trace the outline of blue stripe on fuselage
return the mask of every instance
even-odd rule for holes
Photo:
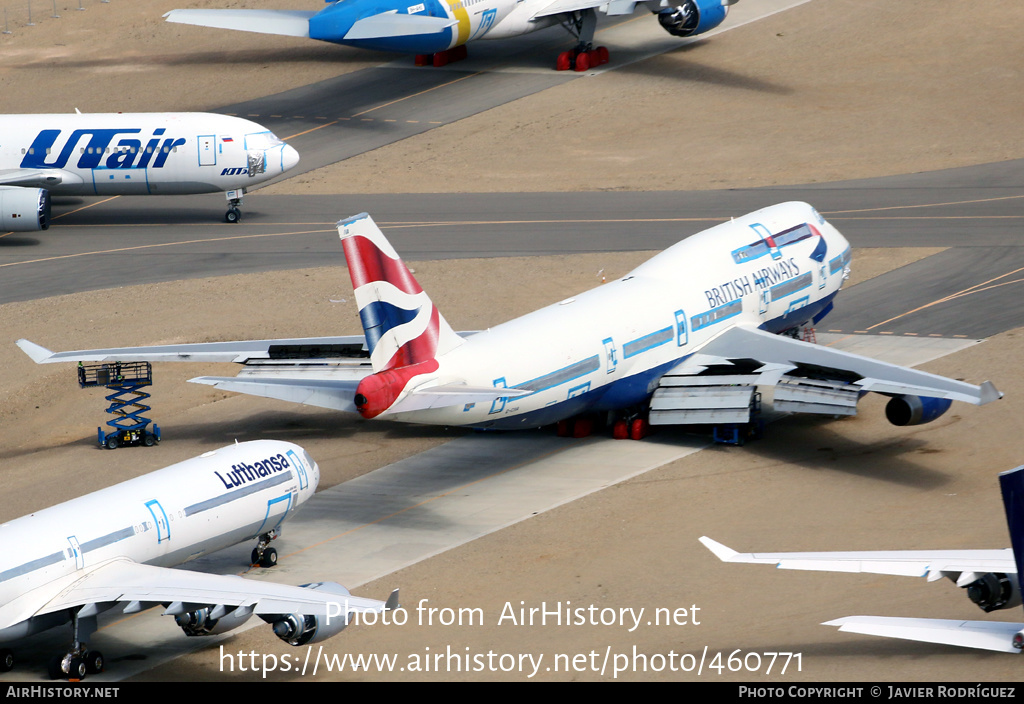
[[[661,376],[691,355],[685,355],[671,361],[642,372],[628,376],[582,394],[543,408],[528,412],[485,421],[472,427],[485,429],[506,430],[545,426],[576,415],[591,412],[601,412],[620,409],[646,402],[653,393]],[[759,328],[769,332],[777,333],[809,322],[820,313],[829,311],[837,292],[833,293],[810,304],[763,323]]]

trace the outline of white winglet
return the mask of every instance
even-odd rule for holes
[[[55,354],[50,350],[26,339],[19,339],[16,343],[35,363],[41,364]]]
[[[698,540],[722,561],[727,563],[740,553],[706,536],[703,536]]]

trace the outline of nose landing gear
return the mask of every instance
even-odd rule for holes
[[[229,206],[225,216],[226,223],[238,223],[241,217],[241,213],[239,207],[242,205],[245,189],[234,189],[226,192],[226,197]]]

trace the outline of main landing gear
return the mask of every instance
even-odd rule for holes
[[[426,66],[442,67],[448,64],[463,60],[468,57],[468,51],[465,44],[453,48],[431,54],[417,54],[414,60],[415,66],[419,67]]]
[[[228,204],[228,209],[225,216],[226,223],[239,223],[241,216],[241,212],[239,208],[242,205],[245,189],[236,189],[226,192],[226,196]]]
[[[607,418],[590,414],[581,415],[559,421],[556,427],[556,433],[560,437],[586,438],[595,431],[610,425],[612,429],[612,436],[616,439],[625,439],[640,440],[651,434],[651,427],[646,415],[646,411],[637,410],[625,413],[609,414]]]
[[[568,19],[562,22],[562,26],[578,39],[578,44],[572,50],[563,52],[558,56],[556,63],[556,71],[573,70],[583,72],[609,62],[609,53],[606,47],[593,48],[593,42],[596,25],[596,11],[593,7],[585,10],[572,13]]]
[[[88,649],[83,639],[96,631],[97,626],[95,613],[88,616],[81,616],[82,610],[94,608],[91,605],[74,609],[71,613],[71,620],[73,639],[71,647],[65,654],[53,656],[48,665],[48,676],[54,680],[65,679],[71,681],[83,680],[89,674],[97,674],[103,671],[105,662],[104,657],[100,651]],[[10,655],[10,664],[13,665],[13,655]],[[5,657],[4,664],[9,661]]]
[[[259,536],[258,546],[254,548],[251,554],[251,565],[267,568],[274,567],[277,563],[277,553],[276,549],[269,547],[269,543],[279,535],[278,531],[274,530]]]

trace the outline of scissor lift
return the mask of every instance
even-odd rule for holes
[[[152,395],[140,389],[152,385],[152,371],[150,362],[115,362],[87,365],[80,363],[78,369],[79,387],[104,387],[114,392],[105,397],[110,404],[106,410],[116,417],[106,423],[113,430],[107,431],[98,426],[98,441],[101,446],[112,450],[124,445],[137,445],[152,446],[160,441],[160,429],[154,422],[151,430],[147,429],[152,420],[142,415],[152,408],[142,403]]]

